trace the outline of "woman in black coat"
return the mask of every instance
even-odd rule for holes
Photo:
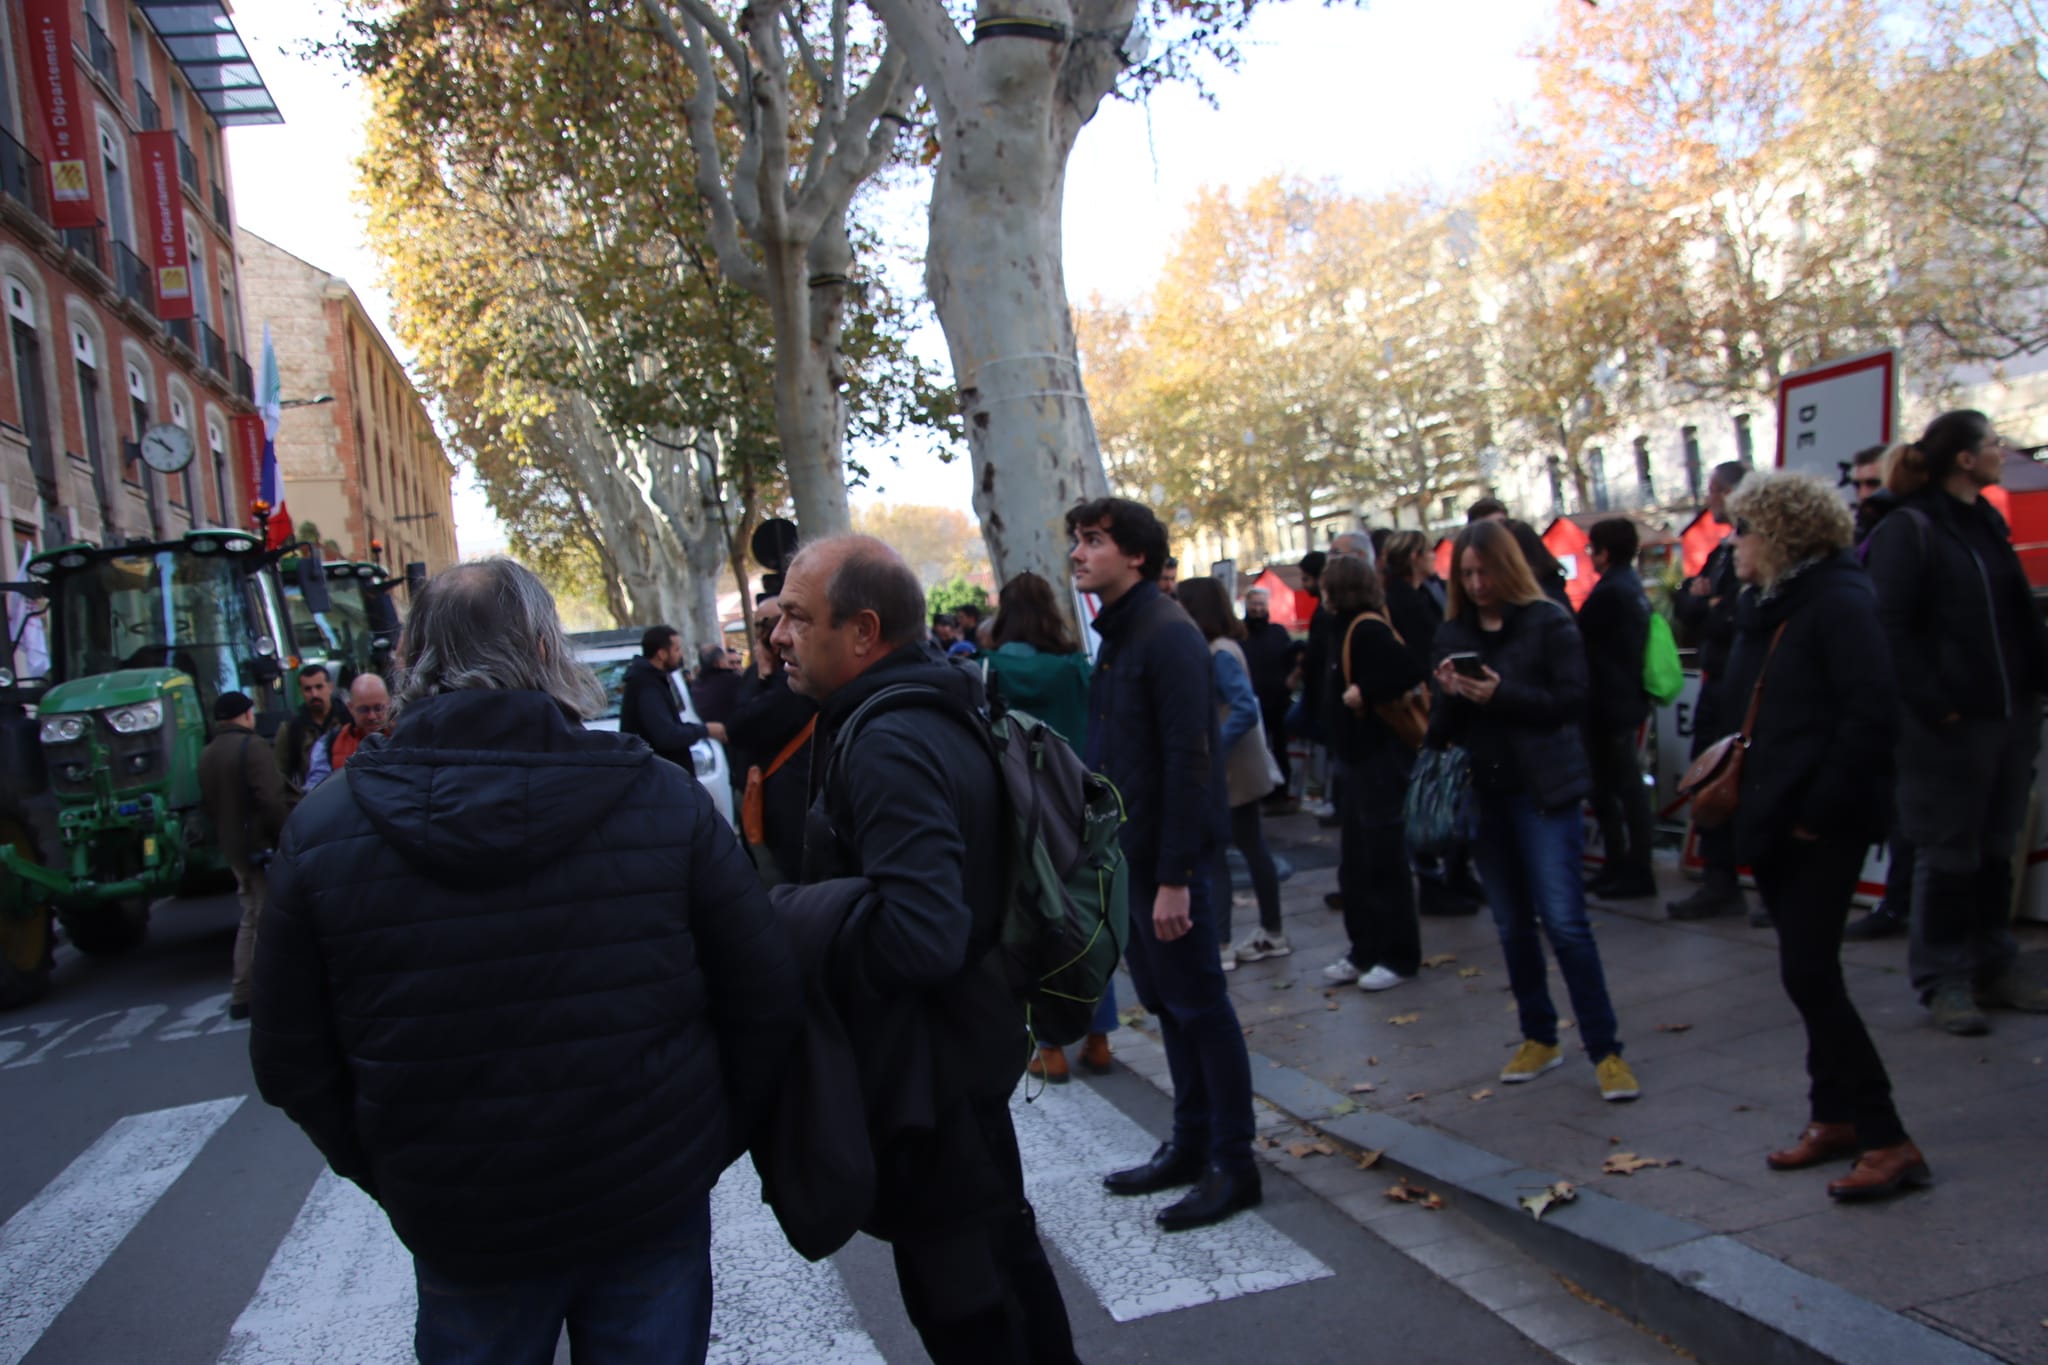
[[[1759,472],[1729,500],[1736,527],[1735,562],[1737,577],[1754,588],[1741,597],[1727,676],[1730,707],[1756,705],[1734,827],[1737,856],[1751,867],[1778,934],[1781,978],[1808,1031],[1811,1121],[1795,1144],[1766,1158],[1773,1170],[1798,1170],[1858,1153],[1853,1170],[1827,1187],[1831,1196],[1846,1200],[1877,1198],[1931,1179],[1925,1161],[1909,1139],[1893,1106],[1887,1073],[1843,983],[1839,954],[1850,905],[1870,845],[1884,836],[1892,806],[1892,753],[1898,734],[1899,692],[1871,581],[1847,552],[1853,540],[1852,516],[1833,489],[1806,475]]]

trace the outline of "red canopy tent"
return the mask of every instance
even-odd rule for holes
[[[1573,514],[1555,519],[1542,534],[1543,543],[1564,567],[1567,579],[1566,592],[1575,610],[1582,605],[1598,577],[1590,556],[1588,530],[1602,520],[1621,518],[1634,522],[1639,534],[1639,565],[1652,565],[1669,556],[1681,543],[1678,537],[1628,514],[1610,511]]]
[[[1702,510],[1680,532],[1678,537],[1684,573],[1689,577],[1701,572],[1710,554],[1728,535],[1731,528],[1716,522],[1708,511]]]
[[[1305,630],[1318,604],[1315,597],[1301,590],[1302,576],[1297,566],[1268,566],[1258,577],[1247,585],[1244,591],[1259,589],[1268,592],[1270,619],[1290,630]]]
[[[1437,577],[1447,583],[1451,577],[1455,538],[1446,536],[1437,542],[1434,549],[1434,567]]]
[[[2015,452],[2008,455],[2003,467],[2001,485],[1986,489],[1984,494],[2008,521],[2012,540],[2031,585],[2038,588],[2048,587],[2048,467],[2026,455]]]

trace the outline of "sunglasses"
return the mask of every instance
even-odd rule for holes
[[[754,625],[756,632],[763,635],[770,635],[776,627],[779,617],[756,621]]]

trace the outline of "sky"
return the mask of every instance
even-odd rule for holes
[[[1069,298],[1137,299],[1147,292],[1192,199],[1203,187],[1243,188],[1276,173],[1329,180],[1357,193],[1423,184],[1449,188],[1497,150],[1510,110],[1534,89],[1534,69],[1522,55],[1553,14],[1556,0],[1381,0],[1364,9],[1295,2],[1261,6],[1245,39],[1243,66],[1208,80],[1213,106],[1187,87],[1164,88],[1143,105],[1108,101],[1080,137],[1069,168],[1064,227]],[[402,357],[376,260],[363,241],[363,213],[352,197],[366,102],[335,61],[311,50],[341,29],[337,0],[243,0],[233,15],[287,121],[281,126],[229,130],[237,220],[252,231],[349,281]],[[865,452],[875,478],[866,496],[969,508],[970,478],[964,459],[948,463],[920,451],[897,461],[882,451]],[[503,547],[504,531],[467,475],[457,475],[454,508],[459,546],[466,557]],[[921,242],[922,204],[907,200],[889,206],[909,242]],[[928,334],[918,349],[942,362],[943,341]]]

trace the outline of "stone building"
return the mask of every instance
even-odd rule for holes
[[[397,574],[410,562],[424,562],[433,573],[457,561],[451,490],[453,469],[414,386],[347,281],[244,229],[236,233],[241,272],[247,291],[247,338],[251,354],[260,354],[263,324],[269,323],[285,402],[276,448],[289,511],[302,531],[310,522],[340,558],[368,561],[379,544],[383,563]]]
[[[11,578],[26,552],[66,542],[173,536],[198,525],[248,525],[249,477],[234,451],[234,417],[254,412],[234,248],[231,182],[221,129],[282,120],[219,0],[9,0],[0,10],[0,307],[4,307],[6,378],[0,385],[0,564]],[[155,224],[175,222],[183,242],[192,315],[165,321],[159,297]],[[155,474],[138,456],[143,432],[169,422],[189,435],[196,455],[181,473]],[[146,194],[144,146],[150,133],[175,134],[175,175],[169,143],[157,140],[165,173],[158,198]]]

